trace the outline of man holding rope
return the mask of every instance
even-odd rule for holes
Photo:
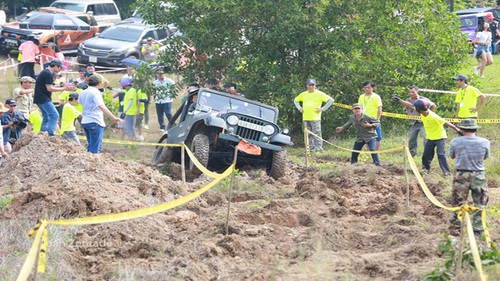
[[[463,137],[456,138],[451,141],[449,149],[449,156],[455,160],[455,164],[456,172],[453,181],[452,195],[450,199],[452,206],[460,206],[466,203],[470,189],[472,197],[475,206],[484,210],[489,199],[487,179],[485,172],[484,159],[490,158],[490,143],[487,139],[476,136],[477,129],[480,128],[474,119],[464,119],[457,127],[462,129]],[[483,236],[483,229],[481,217],[481,210],[475,210],[473,213],[473,223],[474,234],[478,237]],[[451,220],[452,225],[450,228],[451,234],[457,234],[461,224],[457,217],[457,212],[455,212]]]

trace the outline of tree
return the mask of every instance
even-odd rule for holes
[[[310,77],[316,78],[322,90],[332,95],[338,102],[352,104],[362,92],[360,87],[364,81],[373,80],[379,85],[377,91],[383,98],[385,105],[384,110],[393,111],[402,109],[391,104],[390,97],[395,92],[400,94],[410,85],[440,89],[448,89],[452,84],[451,77],[466,57],[467,45],[465,37],[458,29],[459,22],[456,16],[448,12],[446,3],[427,0],[392,1],[374,0],[369,2],[358,0],[324,0],[299,2],[294,0],[275,1],[271,0],[221,0],[217,1],[201,0],[172,0],[173,7],[166,12],[159,0],[148,0],[140,4],[140,10],[146,21],[152,24],[163,26],[173,23],[186,35],[171,40],[166,54],[162,57],[163,63],[172,70],[192,79],[198,77],[203,83],[207,78],[218,75],[225,81],[237,82],[246,97],[272,104],[280,108],[282,121],[294,129],[300,129],[300,115],[293,106],[293,98],[305,89],[305,80]],[[324,118],[329,120],[327,124],[343,122],[348,113],[342,109],[327,111]],[[190,59],[182,67],[179,61],[181,54]],[[442,96],[437,103],[451,102],[450,98]],[[334,126],[327,125],[326,131],[333,130]],[[186,44],[193,47],[187,52]]]

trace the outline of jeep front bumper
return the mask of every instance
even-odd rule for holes
[[[262,142],[256,141],[250,139],[246,139],[244,140],[251,144],[256,145],[264,149],[275,151],[282,151],[282,147],[278,145],[275,145]],[[223,139],[229,141],[237,143],[241,140],[236,136],[228,134],[223,133],[219,133],[219,139]]]

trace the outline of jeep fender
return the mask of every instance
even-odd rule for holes
[[[225,120],[221,118],[214,115],[208,116],[209,117],[204,120],[206,126],[211,127],[218,127],[225,130],[226,128],[226,124]]]
[[[270,138],[270,143],[277,144],[289,145],[293,145],[292,141],[291,143],[291,138],[290,136],[279,133]]]

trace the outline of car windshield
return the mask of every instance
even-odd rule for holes
[[[475,27],[477,24],[477,18],[475,17],[465,17],[460,19],[461,23],[461,27]]]
[[[224,112],[235,112],[263,119],[270,122],[275,122],[275,117],[276,113],[274,110],[255,104],[253,104],[244,100],[234,99],[228,98],[228,97],[209,92],[202,92],[198,103],[202,106],[210,107],[213,111]]]
[[[136,42],[140,37],[142,33],[142,30],[123,27],[117,27],[113,28],[109,28],[103,31],[99,36],[99,38],[116,40],[130,42]]]
[[[84,9],[85,8],[84,4],[71,3],[61,2],[55,2],[50,6],[53,7],[63,9],[70,10],[78,12],[85,12]]]

